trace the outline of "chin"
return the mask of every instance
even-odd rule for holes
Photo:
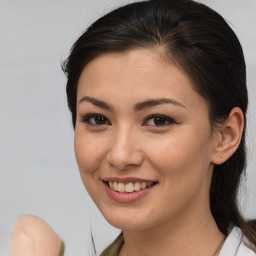
[[[132,221],[124,220],[117,220],[109,219],[111,220],[106,219],[110,225],[111,225],[116,228],[123,230],[128,230],[139,231],[147,229],[145,223],[140,223]]]
[[[116,209],[116,212],[113,208],[108,211],[101,211],[101,212],[108,223],[116,228],[123,230],[144,230],[148,228],[150,228],[149,217],[144,214],[141,215],[137,212],[131,209],[121,209],[123,210]]]

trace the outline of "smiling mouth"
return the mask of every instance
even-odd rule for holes
[[[142,190],[144,190],[153,186],[158,183],[156,182],[131,182],[125,183],[113,181],[104,181],[112,190],[123,193],[131,193],[136,192]]]

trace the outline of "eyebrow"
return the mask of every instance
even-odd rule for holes
[[[109,111],[113,110],[113,107],[107,103],[101,100],[94,98],[86,96],[84,97],[79,100],[79,104],[83,102],[87,102],[86,101],[91,103],[96,106],[107,110],[111,110]]]
[[[161,98],[159,99],[152,99],[144,101],[145,102],[138,103],[134,106],[134,110],[136,111],[140,111],[146,108],[158,105],[165,104],[171,104],[185,108],[186,108],[186,106],[179,102],[173,99]]]
[[[171,104],[185,108],[187,107],[181,103],[180,102],[173,99],[163,98],[159,98],[161,99],[150,99],[143,102],[138,103],[134,106],[134,110],[136,111],[140,111],[146,108],[147,108],[163,104]],[[87,96],[85,96],[79,100],[79,104],[83,102],[89,102],[96,106],[106,110],[113,111],[113,106],[101,100]]]

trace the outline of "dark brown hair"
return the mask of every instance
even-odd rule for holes
[[[153,48],[159,46],[163,47],[167,59],[181,68],[191,80],[196,91],[209,102],[210,108],[209,118],[212,126],[226,119],[232,108],[239,107],[243,111],[246,125],[246,114],[248,102],[246,82],[246,68],[242,49],[238,39],[226,21],[217,13],[205,5],[189,0],[152,0],[133,3],[119,8],[107,14],[92,24],[80,37],[73,46],[69,57],[63,64],[63,69],[67,75],[67,93],[68,105],[71,111],[74,129],[76,121],[76,97],[78,80],[83,69],[92,60],[105,53],[114,52],[120,52],[137,48]],[[252,227],[245,221],[239,211],[237,203],[237,196],[240,179],[246,165],[245,134],[244,128],[241,142],[236,152],[223,164],[215,166],[210,191],[210,205],[212,214],[221,232],[227,235],[230,223],[240,227],[246,236],[256,245],[256,234]]]

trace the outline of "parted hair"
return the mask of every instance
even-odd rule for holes
[[[181,68],[190,79],[194,88],[210,105],[209,117],[212,127],[226,120],[233,107],[239,107],[244,113],[245,125],[240,144],[237,150],[224,164],[215,165],[210,190],[210,205],[212,214],[221,232],[227,235],[229,226],[233,224],[241,228],[250,241],[256,245],[256,234],[253,228],[242,216],[239,209],[237,199],[238,190],[241,178],[246,166],[245,130],[246,126],[246,115],[248,100],[246,81],[246,68],[242,48],[237,37],[223,17],[213,10],[203,4],[190,0],[151,0],[132,3],[115,9],[97,20],[83,33],[73,45],[69,56],[63,63],[62,67],[67,76],[67,83],[66,88],[68,105],[71,112],[74,129],[76,122],[77,86],[80,75],[85,66],[94,59],[103,54],[113,52],[121,52],[138,48],[152,48],[160,46],[164,49],[165,59]]]

